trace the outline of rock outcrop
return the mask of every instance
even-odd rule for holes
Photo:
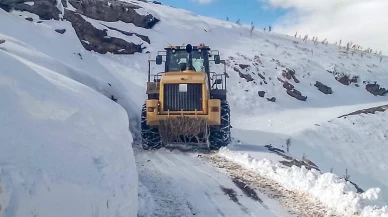
[[[307,100],[307,96],[303,96],[300,91],[299,91],[295,89],[291,90],[287,90],[287,94],[301,101],[305,101]]]
[[[249,69],[250,67],[250,65],[246,64],[239,64],[239,67],[244,70],[245,69]]]
[[[100,20],[108,22],[112,22],[121,21],[127,23],[133,23],[135,26],[150,29],[157,23],[161,21],[150,14],[146,15],[142,15],[138,14],[135,10],[140,8],[140,6],[125,2],[121,1],[110,1],[109,3],[105,0],[81,0],[83,1],[75,0],[69,0],[69,3],[78,10],[76,12],[93,19]]]
[[[34,4],[32,5],[27,4],[23,3],[28,1],[26,0],[0,0],[0,7],[5,10],[9,12],[9,11],[14,10],[25,11],[38,15],[41,20],[51,20],[49,19],[59,20],[61,12],[59,10],[56,6],[57,3],[56,0],[33,0]]]
[[[358,83],[358,76],[353,76],[346,74],[342,72],[340,72],[334,67],[333,69],[325,70],[328,72],[334,75],[335,79],[342,84],[347,86],[351,84],[352,83]]]
[[[104,26],[111,30],[117,31],[127,36],[131,36],[135,35],[140,38],[144,41],[145,41],[150,44],[151,43],[149,37],[147,36],[142,35],[135,33],[133,33],[125,31],[112,27],[102,24]]]
[[[388,110],[388,105],[381,105],[383,106],[379,106],[365,109],[359,110],[356,111],[351,113],[340,116],[337,118],[346,118],[348,116],[363,114],[375,114],[377,112],[386,112],[384,111]]]
[[[278,76],[278,80],[283,83],[283,88],[285,88],[288,95],[289,95],[301,101],[305,101],[307,100],[307,96],[303,96],[301,92],[293,88],[295,87],[291,84],[287,82],[289,81],[284,81],[280,78]]]
[[[376,96],[385,96],[388,92],[388,90],[384,88],[381,88],[379,84],[375,83],[373,84],[367,84],[366,86],[366,90],[370,93]]]
[[[64,34],[66,31],[66,29],[55,29],[56,32],[62,34]]]
[[[338,75],[336,78],[336,80],[345,85],[350,85],[352,83],[357,83],[358,81],[358,77],[356,76],[350,77],[349,75],[343,74],[342,75]]]
[[[318,88],[318,90],[325,94],[332,94],[333,92],[331,88],[331,87],[328,86],[318,81],[315,81],[317,82],[313,85]]]
[[[293,79],[296,83],[299,83],[300,82],[295,76],[296,73],[295,70],[286,68],[285,70],[282,70],[282,76],[288,79],[289,80]]]
[[[132,43],[131,43],[119,38],[111,37],[107,36],[106,31],[97,29],[91,24],[82,18],[82,16],[72,11],[66,10],[64,18],[65,19],[71,22],[74,29],[77,35],[85,49],[89,51],[94,51],[103,54],[110,52],[114,54],[133,54],[137,52],[142,52],[142,46]]]
[[[268,101],[272,102],[276,102],[276,98],[274,97],[270,97],[272,98],[267,98]]]
[[[254,80],[252,76],[250,74],[246,74],[242,73],[238,67],[234,67],[234,69],[233,67],[234,71],[238,72],[240,77],[243,78],[248,82],[252,81]]]
[[[96,28],[90,23],[83,19],[81,15],[97,20],[110,22],[121,21],[127,23],[132,23],[136,26],[148,29],[152,28],[159,20],[151,15],[140,15],[135,10],[141,7],[127,2],[117,1],[95,0],[68,0],[70,1],[60,0],[65,8],[64,12],[63,19],[70,21],[79,39],[86,50],[91,51],[95,51],[102,54],[109,52],[116,54],[133,54],[137,52],[142,52],[141,44],[135,44],[116,37],[109,37],[105,30],[101,30]],[[25,11],[32,13],[37,14],[41,20],[59,20],[62,16],[61,12],[57,7],[57,0],[32,0],[33,4],[25,4],[26,0],[0,0],[0,7],[8,11],[14,10]],[[116,31],[128,36],[136,35],[144,41],[150,44],[150,39],[146,36],[135,33],[128,32],[105,25],[108,29]],[[76,12],[67,9],[69,2],[76,10]],[[62,34],[67,30],[61,30],[57,29],[56,32]]]

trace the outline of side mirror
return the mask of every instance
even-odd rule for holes
[[[214,58],[215,64],[220,64],[221,63],[220,56],[218,55],[214,55]]]
[[[156,63],[157,65],[161,65],[163,61],[162,56],[161,55],[157,55],[156,58]]]

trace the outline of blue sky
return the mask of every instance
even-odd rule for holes
[[[267,26],[271,25],[281,16],[285,14],[285,11],[278,9],[265,9],[264,4],[256,0],[217,0],[211,3],[207,4],[200,4],[192,0],[159,0],[162,4],[185,9],[193,12],[197,14],[212,17],[219,19],[226,20],[226,17],[229,17],[229,20],[234,22],[240,19],[241,23],[249,24],[253,21],[257,29],[258,28],[263,28]]]

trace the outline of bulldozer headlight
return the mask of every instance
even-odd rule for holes
[[[148,107],[147,110],[149,112],[154,112],[155,111],[155,107]]]

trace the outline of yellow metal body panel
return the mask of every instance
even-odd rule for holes
[[[207,75],[206,73],[187,70],[188,71],[174,72],[167,72],[163,74],[160,80],[160,83],[155,83],[153,82],[147,83],[147,93],[159,93],[159,100],[155,99],[151,99],[146,101],[147,117],[147,125],[158,126],[160,120],[164,120],[169,118],[182,117],[182,116],[190,118],[202,118],[206,119],[209,125],[220,125],[221,121],[220,113],[221,107],[220,109],[221,103],[219,99],[210,99],[210,94]],[[188,84],[191,83],[198,83],[202,84],[202,111],[165,111],[163,107],[164,93],[164,84]]]
[[[179,114],[173,113],[175,114],[169,113],[171,114],[161,114],[159,109],[159,101],[157,100],[148,100],[146,101],[147,117],[147,123],[148,125],[157,126],[159,125],[159,120],[184,116],[184,117],[193,118],[202,118],[207,119],[208,123],[208,125],[220,125],[221,121],[220,112],[221,108],[220,107],[221,103],[219,99],[209,99],[208,101],[207,99],[208,109],[206,112],[208,114],[186,114],[183,112]]]
[[[208,106],[207,101],[210,97],[209,87],[207,81],[207,75],[206,73],[187,70],[188,71],[176,72],[172,72],[164,73],[161,78],[160,83],[160,89],[159,94],[160,92],[159,98],[160,102],[164,101],[164,84],[181,84],[198,83],[202,84],[202,111],[195,111],[197,112],[189,111],[165,111],[162,103],[161,102],[160,109],[160,113],[163,114],[202,114],[200,115],[208,114]]]

